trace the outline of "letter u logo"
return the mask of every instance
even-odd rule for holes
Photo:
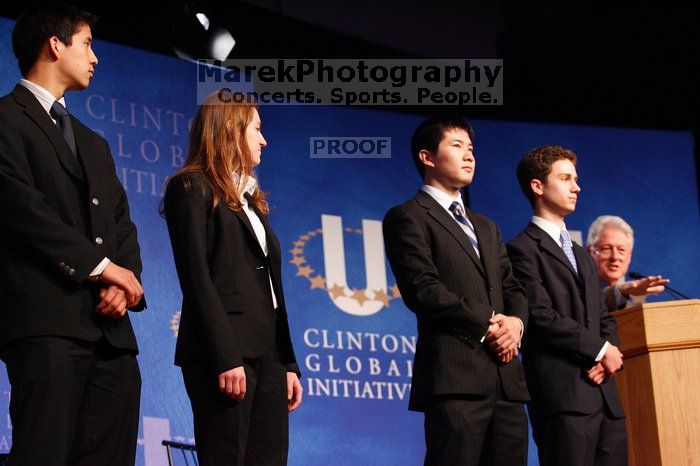
[[[330,298],[337,307],[346,313],[358,316],[368,316],[378,313],[392,298],[387,293],[386,263],[383,244],[382,225],[380,221],[363,219],[362,226],[366,280],[366,289],[351,290],[348,286],[346,272],[346,266],[342,220],[341,216],[322,215],[323,247],[326,282]]]

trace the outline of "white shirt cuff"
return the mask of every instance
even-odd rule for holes
[[[90,274],[89,277],[92,278],[98,277],[99,275],[103,273],[103,272],[107,266],[111,261],[106,257],[105,257]]]
[[[515,316],[520,322],[521,326],[520,338],[518,342],[518,348],[522,347],[521,346],[522,339],[524,332],[524,326],[523,322],[519,317]]]
[[[483,343],[485,339],[487,334],[488,334],[488,328],[487,331],[482,337],[480,341],[480,343]],[[495,314],[495,311],[492,311],[492,316],[491,316],[492,318]],[[490,325],[489,326],[490,328]]]
[[[609,345],[609,342],[606,341],[602,348],[598,354],[595,360],[595,362],[599,362],[601,361]]]

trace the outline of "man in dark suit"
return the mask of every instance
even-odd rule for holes
[[[473,130],[462,118],[436,117],[423,122],[414,133],[411,144],[414,161],[425,184],[415,197],[389,211],[384,219],[383,228],[386,251],[404,302],[417,315],[418,333],[409,410],[425,412],[426,465],[525,465],[527,458],[527,422],[523,404],[529,399],[522,366],[517,356],[519,343],[527,320],[527,305],[523,291],[514,277],[498,227],[485,217],[463,207],[460,190],[471,183],[475,167],[472,142]]]
[[[577,183],[576,156],[572,151],[558,146],[544,146],[528,152],[518,165],[517,173],[520,186],[534,209],[533,221],[507,247],[515,275],[526,289],[530,308],[528,339],[523,350],[523,360],[532,401],[528,407],[541,466],[622,465],[627,463],[624,414],[613,377],[623,364],[614,319],[608,312],[603,300],[595,264],[581,246],[572,242],[563,219],[574,211],[580,189]]]
[[[589,227],[586,244],[586,249],[596,263],[601,285],[608,310],[612,311],[644,303],[648,295],[663,292],[670,281],[659,275],[655,276],[648,276],[640,279],[625,281],[631,261],[634,243],[634,233],[630,225],[621,217],[609,215],[604,215],[598,217]]]
[[[19,17],[13,32],[13,48],[24,78],[0,104],[0,219],[3,224],[0,247],[0,356],[6,365],[11,388],[10,414],[13,427],[13,443],[8,461],[9,465],[134,464],[141,379],[136,361],[137,346],[126,309],[141,310],[144,306],[138,275],[141,269],[140,252],[125,193],[117,178],[108,143],[65,111],[64,92],[86,88],[98,61],[91,48],[91,26],[96,18],[72,6],[55,4],[33,6]]]

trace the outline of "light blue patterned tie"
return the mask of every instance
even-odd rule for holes
[[[573,253],[573,247],[571,239],[567,230],[562,228],[560,235],[560,239],[564,253],[576,272],[578,273],[577,265],[575,257]]]
[[[464,210],[462,206],[459,202],[455,201],[451,204],[449,209],[453,214],[454,218],[462,225],[462,229],[464,230],[478,257],[480,258],[480,255],[478,241],[473,226],[466,216]]]

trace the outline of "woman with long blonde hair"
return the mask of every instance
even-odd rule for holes
[[[259,187],[254,169],[260,163],[262,150],[267,144],[261,132],[261,122],[257,106],[243,95],[214,93],[205,100],[192,124],[188,157],[183,167],[169,181],[163,203],[163,213],[166,219],[183,296],[182,311],[174,363],[181,367],[186,389],[191,402],[198,458],[201,465],[282,465],[287,463],[288,435],[288,414],[300,405],[302,391],[289,329],[281,281],[281,258],[280,245],[267,220],[269,210],[265,194]]]

